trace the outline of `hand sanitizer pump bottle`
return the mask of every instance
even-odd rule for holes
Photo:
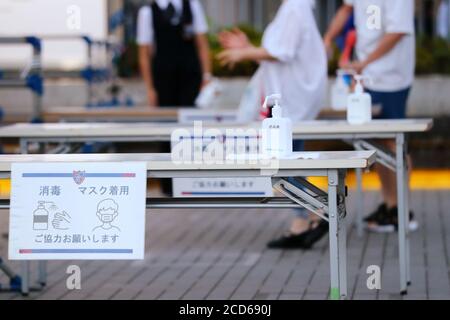
[[[264,119],[262,125],[262,142],[263,154],[271,158],[281,159],[290,157],[292,155],[293,147],[292,124],[291,120],[288,118],[283,118],[282,109],[280,105],[281,96],[279,93],[266,97],[263,108],[267,108],[269,101],[274,103],[272,110],[272,118]]]
[[[354,77],[357,83],[355,89],[354,93],[349,95],[348,99],[347,112],[347,120],[350,124],[359,125],[367,123],[372,120],[372,100],[369,94],[364,92],[362,81],[367,78],[360,75],[355,75]]]
[[[199,108],[203,109],[212,108],[215,100],[220,94],[221,90],[221,87],[219,82],[217,79],[213,79],[210,83],[203,88],[197,98],[196,97],[195,105]]]
[[[350,93],[350,85],[346,81],[346,76],[352,74],[344,69],[337,70],[337,75],[336,80],[332,87],[331,94],[331,106],[333,110],[345,110],[347,106],[347,100]]]

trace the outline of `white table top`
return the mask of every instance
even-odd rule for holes
[[[296,123],[293,130],[294,133],[303,134],[332,134],[365,133],[397,133],[420,132],[425,132],[430,130],[433,125],[433,119],[400,119],[398,120],[373,120],[368,123],[360,125],[352,125],[344,120],[321,120]]]
[[[211,121],[218,117],[225,117],[236,116],[236,110],[218,109],[200,109],[192,107],[165,107],[156,108],[148,107],[124,107],[102,108],[70,107],[55,107],[45,108],[43,112],[43,118],[45,122],[58,122],[62,120],[77,122],[107,121],[124,122],[145,122],[162,120],[175,122],[179,119],[180,115],[184,113],[205,119],[211,118]]]
[[[130,121],[134,120],[138,122],[159,119],[165,119],[176,122],[181,112],[187,112],[190,114],[200,116],[209,116],[213,115],[218,116],[237,116],[237,109],[223,109],[219,108],[209,109],[200,109],[192,107],[172,107],[156,108],[147,106],[145,107],[124,107],[102,108],[70,107],[48,107],[43,110],[43,119],[47,122],[58,122],[62,120],[70,120],[83,122],[92,121],[110,120],[115,121]],[[346,112],[345,110],[322,109],[320,113],[319,117],[326,118],[345,118]],[[380,113],[376,106],[374,108],[374,114]]]
[[[71,138],[75,137],[84,138],[117,137],[138,137],[165,136],[169,137],[175,129],[185,129],[190,132],[193,128],[192,126],[177,124],[153,123],[137,123],[133,124],[117,123],[61,123],[39,124],[28,124],[23,123],[6,126],[0,128],[0,138]],[[433,119],[408,119],[404,120],[373,120],[372,122],[362,125],[350,125],[346,121],[334,120],[322,120],[295,123],[293,130],[294,135],[303,135],[358,134],[389,133],[398,133],[425,132],[431,129],[433,124]],[[230,124],[204,124],[203,129],[216,128],[225,132],[225,129],[247,128],[260,129],[261,123],[246,124],[248,125]]]
[[[275,163],[277,169],[281,170],[304,169],[308,170],[323,169],[342,169],[369,168],[376,160],[375,151],[338,151],[336,152],[301,152],[295,153],[297,159],[281,160],[270,163],[266,161],[257,161],[244,163],[214,164],[177,164],[172,161],[169,154],[75,154],[29,155],[0,155],[0,172],[6,173],[10,172],[12,163],[39,163],[46,162],[50,163],[59,162],[146,162],[149,171],[188,171],[237,170],[264,170],[271,169]]]

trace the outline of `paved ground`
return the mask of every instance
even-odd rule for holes
[[[32,293],[29,299],[326,299],[328,295],[329,279],[328,239],[324,238],[312,251],[271,251],[265,249],[265,244],[269,239],[282,233],[290,216],[290,211],[255,210],[229,210],[200,211],[185,210],[181,211],[154,211],[147,217],[147,252],[145,261],[131,262],[96,262],[92,261],[54,262],[49,263],[49,282],[45,291]],[[405,299],[450,299],[449,261],[450,255],[450,191],[414,191],[412,195],[412,207],[421,225],[420,230],[412,235],[412,275],[413,283]],[[399,289],[396,234],[388,235],[366,234],[362,239],[356,236],[354,228],[349,228],[348,252],[349,262],[348,270],[350,299],[403,299],[398,293]],[[65,287],[67,265],[78,264],[82,272],[82,291],[68,291]],[[382,291],[369,291],[366,286],[366,267],[375,264],[382,268]],[[378,194],[366,193],[365,201],[368,209],[374,208],[378,202]],[[0,231],[4,233],[7,229],[7,212],[0,212]],[[23,299],[16,293],[0,293],[0,299]],[[0,240],[0,254],[6,256],[7,240]],[[350,221],[353,216],[354,201],[350,196],[349,201]],[[5,277],[0,275],[0,282],[6,283]]]

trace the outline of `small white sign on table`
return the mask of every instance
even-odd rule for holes
[[[173,178],[173,195],[177,198],[210,198],[223,197],[246,198],[273,197],[273,189],[270,177],[241,177],[224,177],[220,178]],[[238,136],[229,137],[223,136],[196,136],[193,134],[189,136],[181,135],[172,137],[171,144],[172,150],[176,149],[179,144],[186,143],[187,149],[192,146],[192,151],[191,158],[184,160],[194,161],[195,154],[202,154],[206,149],[208,145],[214,141],[223,151],[223,160],[225,161],[228,155],[233,154],[239,154],[244,155],[253,153],[249,145],[255,146],[255,143],[251,144],[249,140],[256,139],[256,137]],[[227,139],[236,141],[228,146],[226,142]]]
[[[106,163],[17,163],[12,165],[12,184],[10,217],[9,260],[137,260],[144,259],[146,194],[146,184],[147,178],[146,163],[136,162]]]

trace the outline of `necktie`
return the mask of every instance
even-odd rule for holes
[[[166,21],[170,21],[172,24],[176,24],[177,22],[177,16],[175,8],[172,2],[171,3],[170,1],[168,6],[164,11],[164,15],[166,19]]]

